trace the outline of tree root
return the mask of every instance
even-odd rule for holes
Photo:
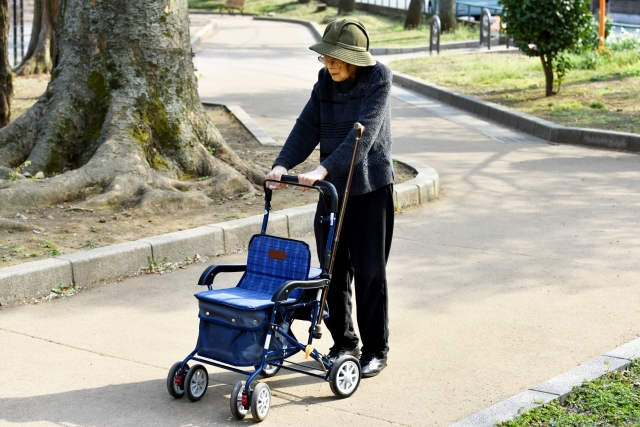
[[[89,163],[78,169],[43,180],[24,179],[0,185],[0,205],[22,208],[32,208],[74,201],[77,209],[86,209],[110,207],[135,206],[151,213],[206,207],[215,199],[256,192],[253,186],[241,175],[231,167],[210,156],[211,167],[209,171],[215,175],[202,180],[181,181],[167,176],[150,168],[139,153],[129,152],[129,156],[124,156],[125,147],[135,149],[135,144],[131,141],[127,144],[117,140],[123,138],[113,138],[101,145]]]
[[[55,37],[56,53],[50,82],[46,92],[28,112],[0,132],[0,174],[7,175],[24,165],[21,170],[34,176],[41,171],[46,180],[21,180],[0,184],[0,206],[37,207],[68,202],[85,209],[100,207],[139,206],[149,210],[166,210],[205,206],[214,199],[249,193],[263,180],[264,171],[246,163],[226,144],[204,110],[198,98],[188,33],[188,11],[186,2],[170,2],[171,6],[140,0],[116,0],[108,2],[70,0],[63,3]],[[55,0],[39,0],[43,12],[57,10]]]

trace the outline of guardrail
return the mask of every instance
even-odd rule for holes
[[[502,7],[494,7],[476,3],[456,2],[456,15],[459,16],[460,5],[466,7],[467,19],[469,19],[473,16],[481,16],[481,10],[485,8],[489,10],[492,15],[498,15],[502,13]],[[409,8],[410,0],[357,0],[356,3],[385,7],[400,10],[406,10]],[[428,14],[436,14],[439,10],[439,0],[424,0],[423,13]],[[473,11],[477,11],[479,13],[470,13]]]

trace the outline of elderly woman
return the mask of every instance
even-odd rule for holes
[[[347,205],[327,298],[329,313],[326,323],[334,342],[328,356],[332,360],[346,354],[360,357],[363,378],[375,376],[387,366],[388,340],[388,296],[386,274],[386,266],[391,244],[394,220],[391,120],[389,99],[393,75],[386,66],[374,60],[369,51],[369,39],[365,26],[356,19],[340,19],[327,25],[321,42],[309,47],[321,55],[317,59],[326,66],[320,70],[309,100],[300,115],[266,179],[278,180],[290,169],[304,161],[320,143],[320,164],[315,170],[298,175],[299,183],[310,185],[321,178],[334,184],[339,194],[344,195],[348,172],[355,143],[354,122],[360,122],[365,128],[359,147]],[[328,230],[327,224],[319,221],[319,216],[326,216],[327,202],[321,194],[316,213],[315,231],[318,254],[321,258]],[[351,314],[351,280],[354,281],[358,328],[361,338],[356,334]],[[284,188],[283,184],[271,184],[273,188]]]

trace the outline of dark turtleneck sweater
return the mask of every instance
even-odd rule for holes
[[[392,141],[391,134],[390,95],[392,80],[392,73],[388,67],[378,62],[374,66],[358,68],[356,78],[350,81],[334,82],[326,68],[321,69],[309,100],[301,113],[274,164],[278,164],[290,169],[304,161],[319,143],[321,165],[325,167],[329,174],[325,179],[333,183],[339,194],[344,194],[350,164],[355,143],[354,122],[360,122],[365,128],[359,147],[351,188],[350,195],[358,195],[365,194],[392,183],[394,178],[391,154]]]

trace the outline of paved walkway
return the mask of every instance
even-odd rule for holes
[[[274,394],[272,409],[264,425],[288,426],[306,422],[318,426],[367,425],[446,426],[559,374],[639,336],[640,223],[640,155],[515,139],[510,143],[464,112],[440,109],[428,99],[393,99],[394,152],[433,166],[440,174],[442,193],[439,201],[398,214],[389,268],[391,348],[388,367],[379,377],[363,380],[356,394],[347,400],[335,400],[327,384],[303,376],[285,373],[267,380]],[[202,268],[197,265],[168,275],[138,277],[50,303],[0,311],[0,422],[35,425],[240,425],[229,417],[228,396],[239,375],[212,369],[208,393],[200,403],[172,400],[164,389],[167,369],[193,349],[197,335],[196,282]],[[239,104],[277,140],[284,140],[309,94],[319,65],[307,48],[312,38],[302,26],[225,16],[219,19],[217,32],[203,41],[196,57],[202,96]],[[214,261],[234,263],[245,260],[241,253]],[[234,286],[236,278],[223,277],[217,286]],[[317,346],[326,352],[330,343],[324,338]]]

